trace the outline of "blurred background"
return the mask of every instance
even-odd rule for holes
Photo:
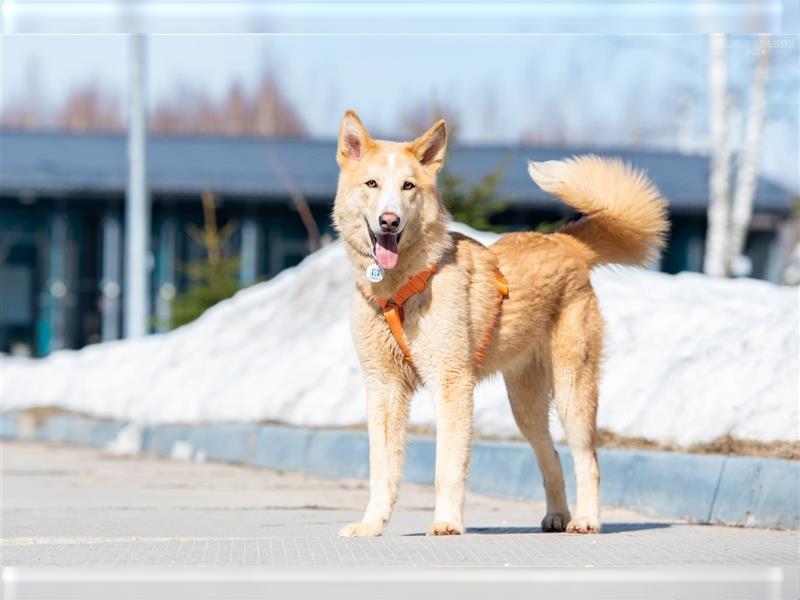
[[[729,35],[574,35],[518,34],[520,22],[537,16],[511,10],[485,21],[493,35],[371,35],[368,16],[358,22],[358,35],[126,34],[109,25],[106,35],[16,33],[59,17],[20,3],[4,2],[3,7],[0,214],[0,352],[43,357],[56,350],[168,330],[195,319],[206,308],[246,286],[271,278],[334,239],[329,217],[336,186],[335,139],[343,110],[355,108],[375,137],[408,139],[421,133],[440,116],[447,118],[452,138],[441,190],[456,219],[479,229],[549,231],[575,215],[536,188],[526,174],[526,160],[557,159],[586,151],[617,156],[647,171],[669,200],[672,225],[668,251],[652,268],[669,273],[699,270],[718,277],[752,277],[782,284],[798,284],[798,155],[799,51],[796,36],[738,34],[738,27],[774,31],[776,14],[771,3],[725,12]],[[676,1],[678,17],[699,22],[709,17]],[[599,17],[612,24],[631,12],[609,6]],[[220,24],[261,16],[229,9]],[[550,15],[551,22],[568,22],[569,15]],[[660,16],[647,14],[642,27]]]

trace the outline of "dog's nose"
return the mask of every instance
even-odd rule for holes
[[[382,231],[386,233],[392,233],[396,232],[399,228],[400,224],[400,217],[393,213],[387,212],[380,215],[379,219],[379,223]]]

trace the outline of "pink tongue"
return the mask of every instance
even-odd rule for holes
[[[398,258],[397,236],[392,234],[378,234],[376,237],[375,256],[378,263],[383,269],[391,269],[396,265]]]

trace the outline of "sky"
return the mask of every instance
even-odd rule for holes
[[[703,35],[638,35],[266,35],[262,34],[174,35],[148,36],[148,96],[150,104],[175,96],[180,88],[187,86],[221,96],[235,79],[246,87],[255,86],[264,71],[273,72],[312,136],[334,138],[343,110],[353,107],[376,135],[398,136],[402,116],[414,107],[437,100],[457,109],[462,140],[470,142],[512,142],[558,128],[573,145],[616,146],[632,143],[671,149],[678,146],[678,122],[684,131],[692,130],[695,150],[702,150],[707,128],[706,70],[707,42]],[[3,35],[2,40],[2,103],[9,107],[24,100],[31,86],[37,85],[46,108],[57,106],[74,88],[97,82],[117,95],[123,111],[127,84],[127,38],[123,35]],[[798,49],[795,37],[791,44],[773,50],[768,113],[762,148],[762,172],[798,193]],[[728,55],[730,89],[745,109],[754,56],[746,48],[730,47]]]

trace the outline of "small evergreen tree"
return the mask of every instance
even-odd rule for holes
[[[558,231],[569,221],[565,218],[562,218],[555,221],[543,221],[538,224],[534,229],[535,232],[544,234],[553,233]]]
[[[491,224],[490,217],[506,209],[506,203],[498,199],[498,188],[504,173],[503,168],[498,168],[484,176],[478,183],[467,183],[461,175],[456,174],[445,168],[440,176],[439,187],[442,200],[455,221],[462,222],[477,230],[490,231],[496,231],[501,229]]]
[[[219,302],[234,295],[241,287],[238,280],[239,270],[239,257],[228,257],[224,255],[224,249],[236,228],[236,221],[230,220],[220,229],[217,224],[214,199],[212,194],[206,190],[202,196],[204,227],[202,231],[194,225],[187,226],[187,233],[206,250],[207,255],[205,259],[188,263],[183,269],[190,282],[187,289],[172,299],[172,327],[178,327],[194,320],[210,307]]]

